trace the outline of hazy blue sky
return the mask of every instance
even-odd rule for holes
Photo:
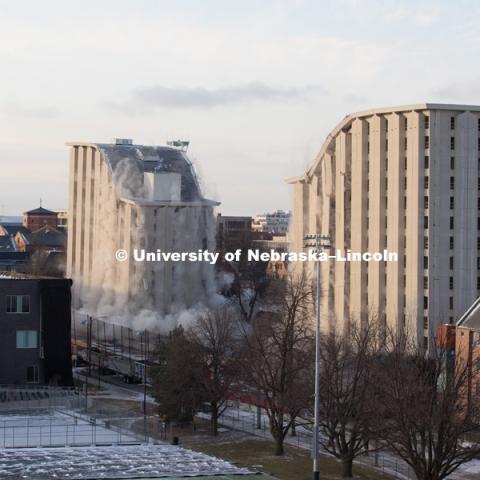
[[[252,214],[277,208],[290,208],[291,194],[283,179],[301,174],[319,149],[326,135],[346,113],[367,108],[417,102],[480,103],[480,1],[408,1],[370,0],[302,1],[154,0],[108,1],[0,0],[0,214],[17,214],[37,205],[40,197],[49,208],[65,208],[67,195],[68,151],[63,142],[74,140],[106,142],[115,137],[133,138],[136,143],[161,144],[174,137],[191,140],[190,154],[199,172],[206,194],[221,200],[223,214]]]

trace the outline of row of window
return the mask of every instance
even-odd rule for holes
[[[424,119],[424,128],[425,130],[429,130],[430,126],[430,120],[429,116],[425,116]],[[450,128],[451,130],[455,130],[455,125],[456,121],[454,116],[450,117]],[[404,126],[405,132],[408,128],[408,120],[409,119],[405,118]],[[477,128],[480,133],[480,117],[477,121]],[[385,131],[388,131],[388,121],[386,118],[385,123]],[[371,124],[367,123],[367,131],[369,134],[370,130],[370,125]]]

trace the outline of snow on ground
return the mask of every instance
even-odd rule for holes
[[[5,479],[57,480],[76,479],[106,479],[113,478],[117,479],[140,478],[189,477],[212,475],[243,475],[252,474],[246,469],[236,467],[222,460],[176,446],[164,445],[139,445],[135,446],[60,448],[0,450],[0,478]]]

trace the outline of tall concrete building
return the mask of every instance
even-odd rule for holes
[[[415,335],[419,344],[425,344],[439,323],[451,323],[457,320],[476,298],[480,287],[480,210],[480,171],[480,106],[419,104],[390,108],[381,108],[348,115],[328,135],[311,168],[302,176],[289,181],[294,187],[293,222],[290,233],[293,251],[303,251],[303,236],[310,233],[330,234],[335,249],[363,252],[388,251],[398,253],[398,262],[347,262],[329,261],[322,264],[322,308],[324,325],[330,328],[341,328],[347,318],[360,319],[372,315],[380,316],[388,326],[395,328],[404,325]]]
[[[216,202],[203,198],[192,164],[184,152],[175,148],[134,145],[131,140],[117,139],[113,144],[81,143],[69,143],[71,150],[70,162],[67,273],[73,280],[74,306],[100,315],[133,314],[142,310],[151,311],[160,316],[189,307],[207,298],[214,286],[212,266],[205,262],[134,261],[134,249],[150,252],[188,252],[215,248],[215,222],[213,211]],[[118,249],[124,249],[129,256],[118,260],[115,255]]]

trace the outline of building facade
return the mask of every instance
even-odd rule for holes
[[[188,252],[208,249],[213,251],[215,243],[215,223],[213,208],[219,203],[203,198],[193,167],[185,152],[174,148],[134,145],[130,140],[118,139],[113,144],[71,143],[70,161],[67,275],[74,280],[74,306],[98,314],[113,315],[127,311],[151,310],[163,316],[178,308],[187,308],[208,297],[214,288],[214,266],[204,262],[148,262],[135,260],[135,252]],[[128,259],[117,260],[116,252],[121,249],[126,251]]]
[[[312,166],[304,176],[289,180],[294,189],[293,223],[290,231],[292,251],[304,251],[304,235],[318,233],[331,235],[333,249],[357,252],[381,252],[385,249],[398,254],[398,262],[323,262],[321,267],[322,317],[325,327],[340,329],[347,319],[361,319],[374,314],[394,329],[404,325],[415,335],[419,344],[425,344],[440,323],[454,323],[476,298],[480,287],[480,222],[479,218],[480,106],[420,104],[391,108],[383,108],[347,115],[328,136]]]
[[[55,279],[15,273],[0,273],[0,384],[14,384],[23,385],[28,383],[67,386],[73,386],[70,338],[71,314],[71,279]]]
[[[276,210],[274,212],[256,215],[254,218],[252,226],[253,230],[262,232],[266,232],[270,233],[274,235],[287,235],[291,216],[291,211]]]
[[[48,210],[40,206],[41,207],[25,212],[23,216],[23,226],[31,232],[34,232],[46,226],[53,228],[57,228],[57,213],[53,211]]]

